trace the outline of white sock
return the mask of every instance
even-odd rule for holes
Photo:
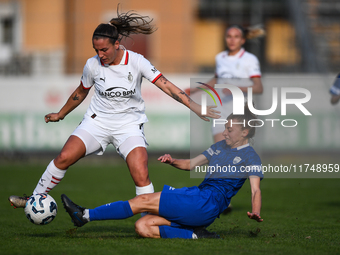
[[[154,192],[154,188],[152,183],[152,181],[149,185],[141,187],[137,186],[136,187],[136,194],[137,196],[143,194],[155,193]],[[142,217],[148,214],[148,212],[142,212],[141,215]]]
[[[36,187],[33,192],[33,194],[42,193],[47,193],[50,191],[62,180],[66,173],[66,170],[62,170],[57,168],[54,163],[54,160],[52,160],[41,177]]]
[[[85,209],[83,213],[83,218],[89,222],[90,221],[89,210],[90,209]]]
[[[143,194],[154,193],[154,187],[152,183],[152,181],[149,185],[141,187],[137,186],[136,187],[136,194],[137,196]]]

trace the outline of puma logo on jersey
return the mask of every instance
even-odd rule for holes
[[[101,81],[102,79],[105,83],[105,79],[107,78],[103,77],[105,78],[100,78]]]
[[[153,73],[157,72],[157,70],[154,66],[151,70]]]

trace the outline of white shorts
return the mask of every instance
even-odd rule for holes
[[[134,148],[138,147],[142,147],[146,148],[148,144],[147,143],[144,133],[143,123],[138,125],[138,124],[127,125],[120,128],[116,130],[112,130],[104,129],[97,125],[93,120],[88,118],[84,118],[80,124],[74,131],[71,135],[75,135],[81,139],[85,145],[86,149],[86,155],[94,154],[101,155],[104,153],[108,145],[111,144],[115,147],[118,154],[125,160],[128,155]]]

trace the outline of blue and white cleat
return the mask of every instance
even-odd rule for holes
[[[66,211],[70,216],[75,226],[80,227],[86,224],[88,221],[83,217],[84,211],[86,208],[80,206],[71,201],[65,194],[62,194],[61,197],[62,202]]]

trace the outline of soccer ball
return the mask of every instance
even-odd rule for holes
[[[27,200],[26,205],[24,211],[27,218],[33,223],[39,225],[45,225],[49,223],[56,217],[57,211],[57,204],[53,198],[50,195],[42,193],[37,194],[33,195]]]

